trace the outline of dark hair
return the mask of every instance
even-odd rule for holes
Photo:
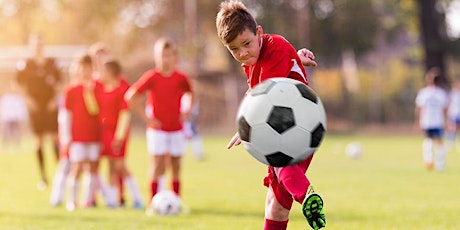
[[[92,58],[87,54],[85,54],[83,55],[79,57],[78,56],[77,63],[80,65],[87,66],[91,66],[92,64]]]
[[[118,76],[117,77],[122,74],[122,68],[119,62],[115,60],[110,60],[106,62],[105,62],[103,66],[108,72],[114,76]]]
[[[231,1],[225,1],[220,4],[220,9],[217,15],[216,20],[216,24],[217,32],[218,36],[225,45],[233,41],[236,37],[247,29],[256,34],[257,30],[257,23],[244,4],[238,1],[233,0]]]

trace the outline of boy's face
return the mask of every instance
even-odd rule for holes
[[[254,65],[257,61],[259,57],[261,47],[260,47],[262,31],[262,27],[258,25],[256,35],[248,29],[245,30],[240,34],[232,41],[225,45],[235,59],[239,62],[245,65],[250,66]]]
[[[164,48],[163,50],[156,54],[155,60],[157,67],[163,70],[169,70],[175,67],[176,61],[177,59],[176,54],[174,50],[170,48]]]
[[[78,79],[84,81],[92,78],[92,66],[88,65],[79,65],[77,68],[77,72],[76,72]]]

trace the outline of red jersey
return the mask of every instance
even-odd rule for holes
[[[146,112],[160,121],[161,125],[160,129],[164,131],[176,131],[182,129],[182,123],[180,119],[180,104],[183,94],[191,91],[191,86],[186,76],[178,71],[174,71],[170,76],[163,76],[157,69],[151,69],[144,73],[141,78],[132,85],[132,88],[138,93],[147,92],[147,102],[150,104],[146,107],[151,110]]]
[[[71,114],[71,131],[72,141],[83,142],[92,142],[100,140],[100,129],[99,131],[100,126],[96,115],[91,115],[88,111],[84,100],[83,91],[84,90],[83,85],[79,84],[70,86],[65,92],[64,97],[64,106]]]
[[[119,85],[115,88],[109,91],[105,89],[103,84],[99,82],[96,82],[95,92],[95,96],[99,106],[99,113],[98,117],[103,129],[115,130],[117,125],[119,113],[123,110],[128,110],[128,105],[124,98],[125,92],[129,89],[129,84],[123,79],[121,79]]]
[[[254,65],[250,66],[243,65],[245,73],[248,79],[247,81],[248,85],[251,89],[266,79],[277,77],[288,77],[308,84],[306,72],[295,49],[286,39],[279,35],[267,34],[262,34],[262,45],[258,59]]]

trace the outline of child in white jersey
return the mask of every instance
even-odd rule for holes
[[[427,71],[425,78],[426,86],[419,91],[415,100],[416,105],[415,114],[418,119],[420,127],[425,132],[425,138],[423,142],[423,159],[426,167],[429,171],[435,166],[436,170],[441,171],[445,169],[446,151],[442,141],[445,123],[445,118],[447,114],[448,100],[448,96],[446,91],[435,84],[435,79],[439,76],[440,72],[439,68],[433,67]],[[436,150],[436,158],[434,161],[434,150]]]
[[[455,142],[455,139],[456,135],[460,129],[460,79],[456,79],[449,95],[448,119],[446,138],[448,150],[452,148]],[[457,150],[460,150],[460,142],[458,142],[457,145]]]

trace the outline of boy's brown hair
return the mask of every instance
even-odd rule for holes
[[[220,9],[217,15],[216,20],[216,24],[217,32],[218,36],[225,45],[233,41],[236,37],[247,29],[248,29],[255,34],[257,33],[257,22],[249,12],[245,5],[239,1],[232,0],[220,3]]]
[[[111,75],[116,77],[120,76],[122,72],[122,68],[119,62],[115,60],[110,60],[104,63],[104,67]]]

